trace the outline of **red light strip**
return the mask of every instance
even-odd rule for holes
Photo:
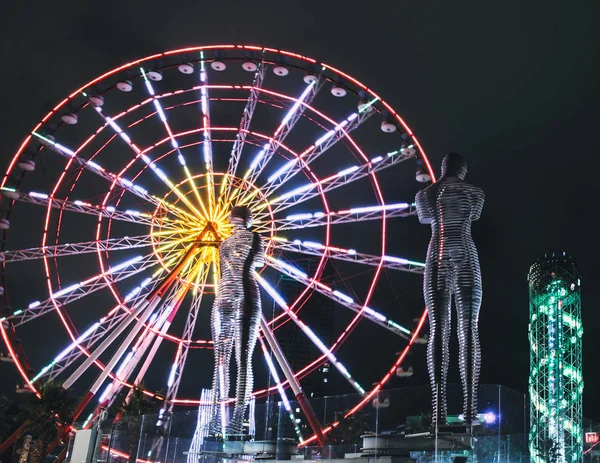
[[[314,60],[301,55],[276,49],[251,46],[229,45],[214,45],[216,46],[197,47],[193,47],[175,50],[159,54],[152,55],[130,63],[125,64],[96,78],[70,95],[56,106],[54,109],[43,118],[41,123],[36,126],[34,130],[36,130],[71,99],[75,97],[85,89],[110,76],[129,67],[134,66],[146,61],[174,54],[194,51],[232,48],[252,50],[263,50],[280,54],[292,57],[312,63],[318,63]],[[432,178],[435,178],[432,168],[421,146],[408,127],[396,112],[386,103],[380,99],[381,103],[393,114],[411,136],[420,152],[427,168]],[[21,145],[8,167],[7,173],[3,179],[1,186],[4,186],[10,173],[13,169],[23,150],[30,140],[32,136],[28,136]],[[378,96],[357,80],[333,67],[325,64],[321,64],[325,67],[345,77],[359,87],[364,89],[374,96],[378,98]],[[416,337],[424,322],[426,313],[422,317],[421,322],[414,335]],[[16,358],[15,359],[16,363],[22,374],[27,381],[27,378]],[[329,237],[330,225],[328,222],[327,227],[327,244]],[[5,334],[3,330],[3,339],[9,344]],[[386,382],[390,374],[383,378]],[[319,266],[320,269],[324,260],[322,259]],[[382,246],[385,246],[385,239],[383,239]],[[8,351],[12,351],[11,346]],[[369,293],[373,293],[370,289]]]

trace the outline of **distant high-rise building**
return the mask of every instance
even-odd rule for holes
[[[581,314],[580,277],[573,259],[564,253],[544,256],[531,266],[528,277],[530,306],[529,319],[530,363],[529,388],[530,398],[530,421],[529,442],[530,458],[533,463],[563,462],[568,463],[578,463],[583,461],[582,396],[583,389],[582,364],[582,338],[583,330]]]
[[[290,365],[295,372],[302,369],[322,354],[308,337],[291,320],[277,330],[277,337]],[[298,313],[299,318],[317,335],[326,346],[332,345],[334,301],[318,293],[314,293],[302,307]],[[330,365],[325,363],[301,380],[301,384],[308,397],[317,397],[327,395],[329,391]],[[287,276],[281,275],[278,285],[278,291],[291,305],[306,287]],[[329,285],[334,270],[330,266],[326,265],[321,277],[321,281]],[[311,275],[317,262],[313,260],[303,261],[303,268]]]

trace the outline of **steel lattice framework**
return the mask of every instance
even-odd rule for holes
[[[180,405],[199,406],[200,397],[183,397],[180,391],[196,349],[212,349],[213,343],[198,328],[218,289],[220,266],[217,248],[232,232],[227,216],[232,206],[249,206],[255,217],[254,230],[264,237],[268,265],[256,276],[262,290],[280,310],[272,319],[261,318],[261,350],[275,384],[253,390],[253,398],[276,393],[289,405],[285,387],[290,387],[296,397],[303,397],[301,379],[328,360],[361,396],[348,415],[365,406],[390,379],[418,339],[426,315],[422,307],[374,307],[389,300],[379,279],[383,273],[420,282],[423,266],[408,240],[387,240],[390,223],[415,220],[414,204],[405,200],[414,197],[417,160],[434,180],[432,168],[416,137],[395,110],[364,84],[330,65],[285,50],[239,45],[221,45],[169,51],[132,62],[106,73],[73,92],[32,129],[15,154],[0,185],[3,215],[0,219],[0,289],[4,289],[0,317],[0,331],[6,352],[23,378],[20,387],[37,393],[41,382],[56,379],[67,389],[76,386],[85,390],[74,417],[87,416],[87,426],[102,407],[110,406],[123,391],[147,381],[163,382],[152,387],[166,391],[163,398],[165,414]],[[353,365],[341,362],[354,329],[362,321],[404,344],[400,354],[380,369],[373,387],[364,389],[361,383],[374,381],[350,372]],[[303,318],[302,307],[316,292],[333,301],[348,321],[332,339],[322,340]],[[288,321],[317,347],[317,356],[297,371],[291,371],[277,341],[278,328]],[[44,320],[59,321],[61,329],[46,334],[55,345],[46,352],[28,351],[28,331],[45,332]],[[32,286],[26,293],[8,285],[7,275],[21,267]],[[298,282],[298,294],[287,300],[274,283],[283,274]],[[327,262],[335,262],[337,283],[326,285],[320,279]],[[305,444],[322,437],[321,429],[311,421],[312,437],[297,435]],[[155,361],[165,351],[173,360],[167,367]],[[362,290],[354,292],[351,282],[359,273]],[[394,186],[380,179],[393,169]],[[374,342],[372,355],[382,354]],[[311,273],[301,269],[310,260]],[[338,423],[326,423],[325,433]],[[400,198],[390,202],[390,191]]]
[[[564,254],[547,256],[532,265],[529,274],[530,313],[529,322],[530,362],[529,386],[530,400],[530,421],[529,446],[532,462],[583,462],[582,395],[583,391],[582,358],[582,342],[583,328],[581,314],[580,277],[574,261]]]

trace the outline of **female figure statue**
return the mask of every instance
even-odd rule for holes
[[[254,274],[254,268],[263,266],[265,262],[264,242],[260,235],[249,230],[254,219],[248,207],[242,206],[232,208],[229,219],[233,227],[233,234],[222,242],[219,249],[221,274],[217,293],[212,310],[211,325],[214,344],[213,413],[210,432],[215,433],[238,434],[243,433],[243,421],[253,388],[252,357],[257,339],[261,313],[261,305],[259,289]],[[235,406],[231,420],[226,427],[225,402],[229,400],[230,378],[230,367],[232,348],[234,346],[237,369],[237,380]]]

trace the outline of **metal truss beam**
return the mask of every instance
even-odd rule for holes
[[[79,283],[64,288],[56,292],[47,299],[43,301],[37,301],[30,304],[26,309],[18,310],[6,319],[11,319],[15,326],[19,326],[55,310],[57,305],[63,307],[68,304],[115,283],[128,278],[146,269],[153,267],[159,263],[159,259],[153,254],[152,254],[135,261],[131,260],[125,263],[128,265],[121,264],[106,272]]]
[[[322,212],[298,214],[289,215],[288,217],[264,222],[257,221],[255,227],[258,232],[268,232],[273,224],[278,232],[282,231],[327,226],[328,223],[332,225],[345,224],[350,224],[365,221],[382,219],[382,211],[386,210],[386,219],[416,216],[416,209],[413,204],[403,203],[398,203],[385,206],[378,206],[352,209],[326,214]]]
[[[350,133],[359,127],[370,117],[374,114],[374,111],[366,111],[362,113],[354,113],[355,117],[346,119],[347,123],[337,124],[336,127],[328,132],[297,158],[292,159],[280,169],[281,173],[274,178],[266,183],[261,189],[262,193],[267,197],[284,184],[291,178],[303,170],[304,166],[309,165]]]
[[[193,297],[181,339],[189,342],[180,342],[177,351],[174,363],[172,364],[167,385],[167,391],[164,402],[168,403],[168,413],[172,412],[174,405],[173,399],[176,398],[182,377],[184,368],[195,328],[202,300],[203,292],[201,289]],[[205,274],[201,279],[204,283],[209,273],[207,265]]]
[[[419,274],[423,274],[424,270],[425,264],[397,257],[385,255],[381,256],[357,252],[355,249],[346,249],[330,246],[325,246],[318,243],[296,240],[288,243],[282,242],[277,242],[275,249],[316,256],[321,257],[325,254],[330,258],[337,260],[356,263],[362,265],[377,266],[381,263],[384,268]]]
[[[104,207],[81,201],[69,201],[56,198],[50,199],[47,195],[42,193],[31,192],[21,194],[18,201],[48,207],[48,204],[53,208],[97,216],[102,216],[114,220],[124,221],[148,226],[159,225],[162,227],[175,228],[177,223],[183,224],[186,222],[164,218],[157,218],[148,213],[132,210],[128,211],[124,211],[117,210],[110,206]]]
[[[291,270],[289,265],[282,265],[281,261],[271,258],[267,261],[268,265],[304,285],[311,288],[339,304],[359,314],[366,319],[403,338],[409,339],[412,333],[391,320],[369,308],[363,310],[363,306],[355,302],[349,297],[307,276]]]
[[[94,346],[123,321],[127,318],[128,312],[123,309],[123,305],[119,304],[113,308],[106,316],[101,318],[97,323],[88,328],[89,334],[85,332],[79,337],[77,341],[72,343],[60,353],[50,365],[42,370],[34,380],[39,380],[54,379],[62,375],[65,370],[87,353],[91,351]],[[152,285],[147,286],[134,297],[127,301],[131,308],[146,297],[160,282],[160,280],[154,280]]]
[[[160,209],[165,210],[185,219],[186,217],[181,211],[156,197],[149,195],[147,191],[138,185],[133,184],[130,180],[120,177],[113,173],[108,171],[95,162],[81,157],[74,151],[48,138],[34,132],[33,135],[40,139],[41,143],[51,150],[59,154],[67,159],[72,160],[81,167],[105,179],[111,183],[115,183],[125,190],[153,205]]]
[[[279,127],[275,132],[269,143],[267,148],[260,158],[246,177],[249,182],[254,184],[279,147],[284,141],[300,119],[304,113],[308,105],[310,105],[323,85],[324,81],[321,78],[309,84],[301,96],[292,107],[290,111],[286,116]]]
[[[45,257],[49,258],[92,253],[99,251],[113,251],[145,247],[153,245],[150,235],[138,235],[140,236],[117,238],[112,238],[105,240],[99,240],[77,243],[73,243],[24,249],[20,250],[6,251],[3,256],[6,263],[19,261],[39,259]]]
[[[237,135],[230,155],[226,180],[227,184],[225,189],[220,196],[223,201],[230,196],[232,181],[236,174],[239,163],[253,116],[259,99],[260,93],[266,73],[267,67],[265,63],[261,62],[254,76],[253,84],[247,101],[245,106]]]
[[[310,183],[285,193],[277,198],[271,200],[271,204],[274,204],[273,213],[281,211],[320,195],[321,193],[317,187],[320,186],[324,193],[346,185],[389,167],[415,157],[413,154],[404,154],[403,149],[382,157],[375,162],[372,160],[368,163],[357,166],[356,165],[343,170],[338,173],[321,180],[320,182]]]

